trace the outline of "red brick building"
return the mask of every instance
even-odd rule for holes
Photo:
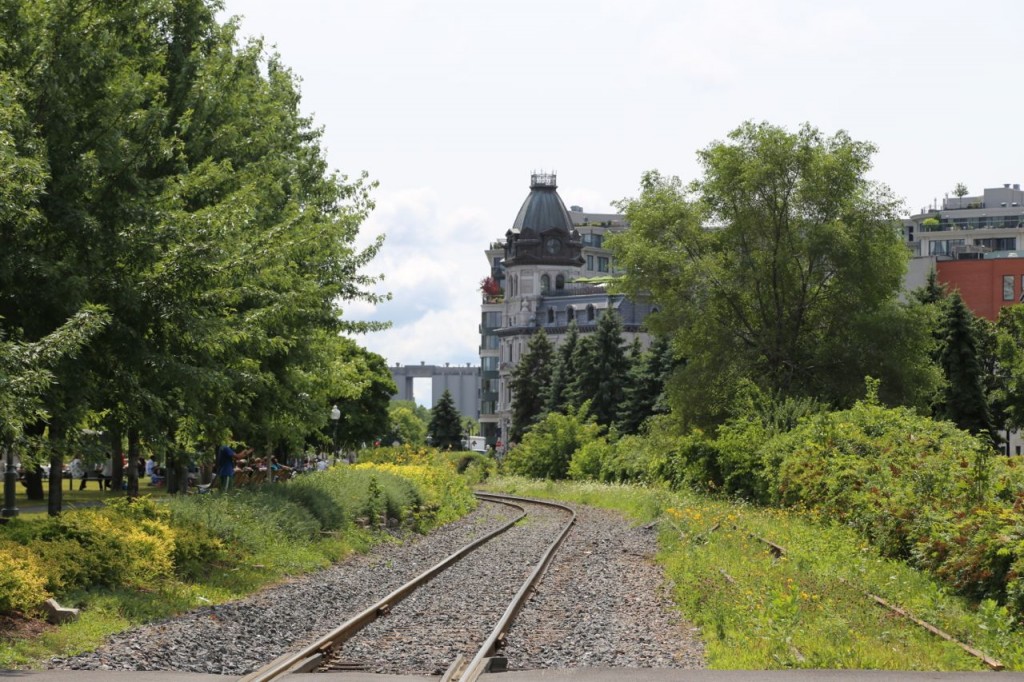
[[[936,262],[937,279],[942,283],[947,285],[949,291],[958,290],[968,308],[978,315],[993,321],[997,319],[1002,307],[1019,303],[1024,295],[1024,258],[1005,258],[976,259],[964,260],[940,260]]]

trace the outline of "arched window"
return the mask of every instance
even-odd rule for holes
[[[587,322],[593,322],[595,319],[595,307],[592,305],[588,305],[586,309],[587,317]]]
[[[550,276],[547,274],[543,274],[541,278],[541,292],[547,292],[550,288]]]
[[[571,322],[575,318],[574,314],[575,312],[573,307],[572,306],[568,306],[566,310],[567,316],[567,322]]]
[[[556,290],[563,290],[565,285],[564,275],[560,274],[556,276],[556,285],[555,283]]]

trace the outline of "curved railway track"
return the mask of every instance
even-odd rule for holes
[[[280,657],[243,678],[241,682],[266,682],[287,673],[314,672],[321,670],[359,670],[405,674],[443,674],[442,682],[470,682],[486,671],[502,669],[506,661],[500,654],[509,627],[534,590],[553,556],[575,522],[575,510],[562,504],[503,495],[478,493],[480,500],[520,508],[520,516],[466,545],[312,643]],[[452,593],[459,595],[459,609],[433,607],[431,603],[440,593],[450,598]],[[460,567],[459,560],[471,553],[476,553],[472,566]],[[524,539],[511,540],[508,534],[522,535],[531,549],[523,551]],[[467,587],[482,582],[487,584],[486,590]]]

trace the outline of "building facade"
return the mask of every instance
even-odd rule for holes
[[[904,288],[909,291],[925,286],[929,273],[935,271],[937,281],[951,291],[958,291],[967,307],[975,314],[993,321],[997,319],[1002,308],[1024,302],[1024,193],[1018,184],[1005,184],[1001,187],[985,189],[981,195],[950,197],[909,217],[903,224],[904,238],[912,255]],[[1003,434],[1005,451],[1009,455],[1021,455],[1024,444],[1018,431],[1008,431]]]
[[[945,284],[950,291],[959,291],[966,304],[976,314],[994,321],[1002,307],[1019,303],[1024,296],[1024,193],[1018,184],[1005,184],[1001,187],[985,189],[981,195],[943,198],[942,204],[924,208],[903,222],[904,238],[913,255],[907,281],[907,289],[920,287],[930,271],[934,270],[940,283]]]
[[[456,408],[462,416],[477,419],[479,415],[480,368],[472,366],[428,365],[422,362],[418,365],[405,365],[397,364],[389,369],[398,391],[391,399],[414,401],[414,380],[418,378],[429,378],[431,382],[431,406],[436,405],[446,389],[450,392]]]
[[[647,302],[635,302],[620,294],[609,293],[604,283],[579,280],[615,274],[612,254],[603,244],[607,235],[625,229],[626,223],[621,215],[588,213],[576,205],[568,211],[557,193],[556,174],[536,173],[531,176],[530,191],[503,241],[494,241],[486,251],[491,278],[498,290],[483,291],[480,331],[481,382],[480,415],[481,432],[491,447],[503,448],[510,428],[512,404],[515,398],[511,386],[511,374],[527,348],[530,337],[539,329],[545,331],[555,347],[561,342],[571,322],[575,321],[582,335],[593,332],[601,315],[616,314],[622,318],[625,340],[629,343],[638,337],[645,348],[651,341],[641,325],[651,309]]]

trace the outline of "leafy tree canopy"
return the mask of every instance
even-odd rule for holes
[[[880,377],[883,400],[923,405],[936,384],[937,374],[927,361],[927,315],[897,303],[907,256],[895,227],[901,206],[886,187],[866,179],[874,146],[851,139],[844,131],[828,136],[807,124],[794,133],[770,124],[748,122],[697,153],[704,175],[688,185],[652,170],[642,177],[640,197],[618,202],[632,228],[608,241],[626,272],[622,285],[633,295],[650,292],[661,311],[647,320],[654,331],[670,336],[684,363],[674,374],[670,389],[671,403],[688,423],[719,424],[741,380],[751,379],[769,393],[813,396],[838,405],[849,405],[861,392],[864,375]]]

